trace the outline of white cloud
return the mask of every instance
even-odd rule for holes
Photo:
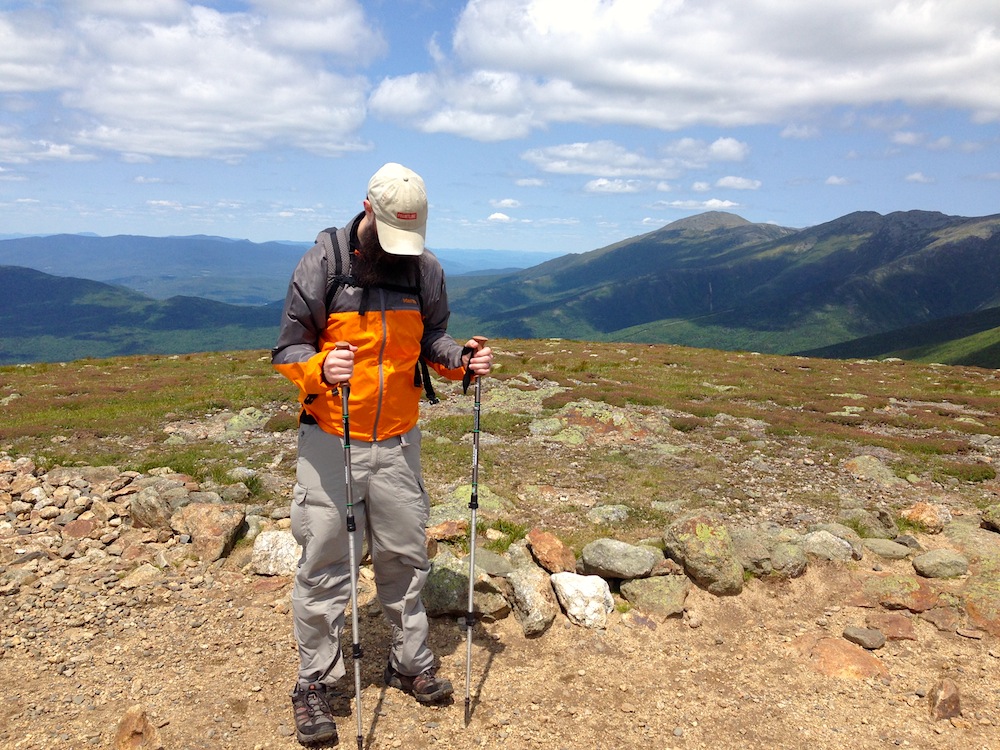
[[[781,137],[789,139],[804,140],[813,139],[819,137],[820,132],[817,127],[809,125],[790,124],[781,131]]]
[[[582,142],[565,144],[526,151],[520,156],[543,171],[560,174],[574,174],[597,175],[607,178],[626,177],[670,178],[675,176],[676,168],[672,160],[650,158],[643,154],[631,151],[611,141],[603,140],[588,143]]]
[[[501,212],[495,212],[488,217],[488,221],[492,222],[501,223],[509,223],[513,221],[510,216]]]
[[[849,184],[849,180],[843,176],[832,175],[827,177],[825,181],[825,185],[836,186],[841,186]]]
[[[905,181],[918,184],[931,184],[935,182],[934,179],[925,175],[921,172],[916,172],[910,174],[905,177]]]
[[[157,184],[165,182],[162,178],[155,177],[138,176],[134,178],[133,182],[137,184]]]
[[[900,131],[893,134],[890,139],[893,144],[908,146],[915,146],[920,144],[924,140],[924,136],[918,133],[907,131]]]
[[[175,210],[180,210],[184,207],[179,202],[167,200],[150,200],[145,203],[152,208],[167,208]]]
[[[356,135],[366,116],[369,81],[350,71],[384,50],[384,43],[356,0],[328,0],[290,3],[260,0],[247,12],[223,12],[181,0],[84,0],[57,11],[22,14],[0,12],[0,92],[29,92],[22,96],[58,94],[64,109],[58,123],[64,140],[78,147],[116,151],[129,161],[151,156],[232,158],[270,146],[291,146],[329,155],[368,148]],[[348,57],[342,71],[332,66],[328,58],[340,51]],[[24,159],[53,158],[52,154],[27,153]]]
[[[520,207],[520,202],[515,199],[511,199],[507,199],[491,200],[490,203],[495,208],[502,208],[507,209]]]
[[[727,176],[719,179],[716,183],[716,187],[740,190],[756,190],[760,188],[763,183],[759,180],[755,180],[747,178],[732,176]]]
[[[520,178],[515,181],[515,184],[521,187],[541,187],[545,184],[544,180],[537,178]]]
[[[588,181],[584,187],[585,191],[591,193],[599,193],[622,194],[639,192],[642,188],[640,183],[634,180],[629,180],[615,179],[611,180],[603,178]]]
[[[702,181],[698,181],[692,184],[691,189],[695,192],[707,192],[711,190],[711,184],[707,182]]]
[[[1000,119],[1000,8],[994,3],[929,0],[919,3],[865,2],[861,0],[815,0],[809,3],[775,3],[768,0],[681,2],[674,0],[579,0],[569,14],[560,0],[469,0],[461,15],[452,40],[452,58],[442,60],[434,74],[439,102],[423,115],[429,123],[439,112],[449,112],[470,126],[480,126],[473,114],[487,114],[495,135],[558,122],[613,123],[671,130],[702,123],[722,127],[781,122],[808,108],[862,107],[886,102],[958,108],[972,113],[981,123]],[[788,138],[815,137],[813,126],[791,125],[782,132]],[[502,86],[482,87],[474,83],[485,75],[504,82]],[[505,104],[515,90],[522,105],[512,112]],[[531,112],[530,123],[499,123],[525,114]],[[483,134],[469,131],[466,136],[483,139]],[[481,95],[470,98],[470,87]]]
[[[666,202],[662,201],[655,203],[653,207],[658,208],[665,208],[687,210],[720,210],[737,207],[741,204],[732,201],[716,199],[710,199],[705,201],[687,200],[682,200]]]

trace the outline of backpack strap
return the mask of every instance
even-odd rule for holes
[[[333,304],[337,294],[345,285],[356,286],[356,280],[350,274],[351,267],[349,242],[342,235],[342,231],[335,228],[330,228],[324,231],[331,235],[331,242],[326,248],[327,270],[327,277],[325,299],[326,308],[328,312],[333,308]]]

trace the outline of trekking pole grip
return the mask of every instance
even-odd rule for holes
[[[335,350],[341,351],[346,350],[350,350],[351,346],[349,342],[341,340],[335,343]],[[342,389],[346,392],[349,392],[349,381],[343,381],[336,385],[334,389]]]
[[[465,347],[463,353],[469,353],[469,364],[466,368],[462,381],[463,389],[463,393],[467,393],[470,384],[472,380],[473,374],[471,367],[471,360],[475,353],[482,348],[484,344],[488,341],[487,337],[479,335],[474,335],[471,340],[476,344],[472,346]]]

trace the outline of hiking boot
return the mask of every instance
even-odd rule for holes
[[[384,675],[385,684],[411,694],[421,703],[432,703],[442,701],[453,694],[453,687],[448,679],[436,677],[436,669],[432,667],[413,677],[401,674],[388,663]]]
[[[338,735],[328,700],[326,687],[318,684],[310,684],[306,686],[297,685],[291,694],[296,728],[296,735],[299,742],[305,745],[337,741]]]

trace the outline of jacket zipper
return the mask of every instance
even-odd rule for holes
[[[372,438],[373,442],[378,442],[378,427],[383,403],[384,385],[384,356],[387,344],[387,331],[386,308],[385,293],[383,289],[378,289],[380,302],[380,310],[382,330],[382,337],[378,360],[378,366],[379,386],[378,391],[377,404],[373,426]]]

